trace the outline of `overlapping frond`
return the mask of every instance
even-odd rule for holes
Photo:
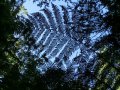
[[[90,12],[88,12],[89,5],[87,8],[84,7],[90,3],[85,4],[83,1],[82,6],[78,6],[72,13],[64,6],[58,7],[57,5],[53,4],[51,4],[51,8],[48,9],[46,6],[46,8],[41,10],[40,12],[32,14],[30,17],[33,19],[33,24],[35,21],[38,26],[38,32],[37,29],[35,34],[32,35],[34,36],[36,40],[36,44],[40,45],[37,50],[38,50],[39,53],[38,56],[41,57],[45,55],[49,59],[43,64],[39,66],[43,69],[41,70],[46,70],[46,68],[53,67],[58,67],[66,70],[66,69],[70,68],[74,69],[73,71],[75,74],[78,70],[76,69],[80,69],[79,75],[83,74],[86,72],[86,68],[90,73],[93,72],[94,72],[94,68],[97,64],[94,63],[96,58],[96,54],[92,48],[90,47],[91,41],[89,40],[93,39],[89,36],[94,32],[94,30],[99,29],[99,24],[101,24],[102,19],[98,20],[100,16],[94,15],[93,16],[92,10],[97,7],[90,8]],[[100,14],[99,12],[96,14]]]
[[[59,11],[61,10],[56,6],[56,5],[52,4],[52,9],[53,9],[52,11],[47,8],[43,9],[42,11],[38,13],[34,13],[33,15],[29,16],[29,17],[33,19],[33,24],[35,21],[38,26],[38,30],[37,32],[35,29],[36,33],[32,35],[34,35],[36,39],[36,44],[43,44],[44,46],[44,47],[43,51],[39,53],[39,55],[40,57],[46,53],[46,55],[49,59],[50,61],[48,62],[54,62],[55,59],[58,58],[62,61],[62,60],[64,56],[64,55],[68,56],[68,60],[69,59],[71,55],[72,55],[74,51],[78,49],[79,45],[79,42],[73,40],[70,36],[65,33],[67,29],[68,31],[68,24],[67,26],[66,22],[69,22],[69,15],[67,15],[68,11],[67,10],[66,8],[62,6],[63,10],[62,8],[63,11]],[[62,12],[63,12],[62,14],[64,15],[61,15],[61,12]],[[63,19],[66,18],[66,20]],[[65,13],[66,11],[67,13]],[[33,31],[34,33],[34,30]]]

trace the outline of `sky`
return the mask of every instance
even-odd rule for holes
[[[26,2],[22,5],[24,5],[28,12],[28,13],[32,13],[37,12],[41,9],[37,6],[38,3],[37,2],[33,3],[33,0],[26,0]],[[53,0],[55,1],[51,3],[54,3],[58,5],[66,5],[66,2],[65,4],[64,0],[59,1],[57,0]],[[104,7],[105,8],[102,7],[100,7],[104,9],[102,9],[102,13],[106,13],[108,11],[107,7]],[[72,2],[77,2],[79,0],[72,0]]]
[[[30,13],[39,12],[40,8],[40,7],[37,6],[38,3],[37,2],[33,3],[33,0],[26,0],[26,2],[22,5],[25,6],[26,10],[27,8],[28,13]],[[66,6],[67,4],[67,3],[64,2],[64,0],[54,0],[51,2],[57,5],[62,5]],[[77,2],[77,0],[72,0],[72,2]],[[68,3],[70,5],[72,4]],[[49,8],[51,8],[50,6]]]
[[[22,5],[26,8],[24,9],[27,9],[27,12],[30,13],[38,12],[40,9],[37,5],[37,3],[33,3],[32,0],[28,0]]]

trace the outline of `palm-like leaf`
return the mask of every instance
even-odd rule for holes
[[[95,53],[91,48],[90,43],[90,37],[91,33],[99,29],[99,24],[101,24],[101,19],[96,16],[93,15],[94,11],[92,14],[92,9],[96,7],[90,8],[91,11],[89,12],[85,9],[83,12],[84,7],[80,6],[76,7],[76,9],[77,11],[72,12],[74,13],[70,13],[66,7],[64,6],[59,7],[53,4],[51,4],[52,8],[51,10],[47,8],[44,9],[37,13],[32,14],[32,15],[28,17],[31,18],[34,24],[38,26],[32,31],[34,32],[33,34],[36,40],[36,44],[41,46],[37,48],[37,52],[39,52],[38,56],[41,57],[45,54],[48,59],[48,61],[40,67],[43,68],[43,69],[51,66],[64,67],[64,69],[66,69],[72,65],[72,69],[73,67],[74,69],[79,66],[81,66],[79,68],[82,73],[84,73],[85,69],[88,68],[93,71],[96,64],[92,63],[96,58],[95,59],[96,54]],[[92,19],[94,18],[89,16],[92,15],[94,16],[95,19]],[[79,51],[77,55],[74,54],[78,51]],[[84,4],[84,3],[85,2],[81,3]],[[86,5],[87,4],[83,5],[86,6]],[[96,13],[99,14],[99,13],[100,12]],[[79,8],[82,7],[81,9]],[[71,14],[71,18],[70,16]],[[93,58],[94,56],[94,60]]]
[[[90,45],[92,45],[90,39],[91,41],[91,36],[90,38],[91,33],[98,31],[100,29],[102,29],[100,25],[102,20],[96,14],[94,15],[92,14],[97,12],[92,12],[93,7],[89,9],[92,11],[88,12],[88,10],[83,8],[86,7],[85,1],[80,3],[84,5],[82,6],[80,5],[76,6],[72,13],[68,11],[68,9],[64,6],[59,7],[53,4],[51,4],[51,10],[50,8],[46,8],[40,11],[41,12],[33,13],[32,15],[28,15],[28,16],[34,25],[32,34],[30,35],[34,37],[35,41],[35,45],[39,47],[31,47],[32,50],[30,52],[38,57],[34,59],[39,63],[40,66],[38,66],[39,70],[45,70],[49,68],[50,67],[58,67],[66,70],[67,68],[68,74],[69,74],[67,79],[76,78],[78,77],[78,74],[81,78],[81,81],[83,84],[89,82],[90,82],[91,76],[92,75],[94,75],[90,73],[94,73],[95,68],[97,64],[97,61],[95,61],[96,54],[92,49]],[[97,14],[99,15],[99,11]],[[90,78],[87,77],[89,77],[90,75]],[[78,55],[77,53],[78,51]],[[79,73],[78,71],[79,69]]]
[[[54,61],[56,57],[60,59],[62,59],[64,55],[70,56],[74,51],[75,50],[76,50],[75,48],[79,46],[79,43],[78,42],[73,40],[70,36],[65,33],[67,29],[65,29],[69,26],[66,24],[68,22],[68,16],[64,14],[66,13],[64,12],[68,12],[66,8],[62,6],[63,10],[64,18],[62,16],[60,12],[60,11],[56,5],[52,4],[52,6],[53,12],[48,9],[47,8],[42,10],[43,11],[39,13],[35,13],[31,16],[29,16],[33,21],[33,23],[36,22],[38,26],[36,27],[38,27],[38,31],[32,31],[37,33],[33,33],[34,37],[35,35],[36,40],[36,44],[43,44],[45,46],[43,51],[40,54],[41,57],[45,52],[48,58],[53,60]],[[65,20],[63,19],[66,18]],[[67,22],[65,23],[63,22]]]

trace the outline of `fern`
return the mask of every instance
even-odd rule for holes
[[[31,14],[33,15],[28,17],[31,18],[33,22],[36,26],[35,27],[35,31],[33,30],[34,34],[33,32],[35,39],[36,37],[36,44],[43,44],[44,46],[44,48],[42,52],[39,53],[40,57],[46,53],[46,54],[49,59],[53,59],[53,62],[54,61],[56,57],[60,59],[62,59],[64,56],[65,55],[69,56],[73,54],[74,51],[71,50],[75,50],[76,46],[76,44],[75,46],[76,42],[78,44],[77,46],[79,46],[78,42],[74,41],[70,36],[65,33],[66,28],[68,28],[67,24],[63,22],[67,22],[62,20],[66,17],[63,18],[60,12],[60,11],[56,5],[52,4],[53,13],[52,11],[51,11],[47,8],[43,9],[42,12]],[[63,12],[68,12],[66,8],[64,7],[63,6],[61,7],[65,9],[64,10]],[[38,27],[38,31],[36,30]],[[65,13],[63,13],[64,16]],[[68,17],[67,14],[66,16]],[[68,22],[69,18],[67,21]],[[50,60],[49,62],[51,62]]]
[[[48,9],[47,8],[43,10],[48,19],[48,20],[50,24],[51,29],[56,30],[57,28],[56,24],[54,20],[54,18],[52,12]]]
[[[63,32],[61,33],[65,32],[65,29],[63,24],[61,14],[60,16],[60,11],[57,7],[56,5],[52,4],[53,9],[55,18],[56,18],[57,25],[59,32]]]
[[[95,68],[97,64],[94,63],[96,58],[95,59],[96,55],[94,51],[90,45],[91,45],[90,38],[91,33],[95,31],[94,30],[98,29],[100,27],[98,27],[101,22],[101,20],[95,21],[99,18],[98,17],[93,15],[92,18],[89,16],[93,14],[88,15],[91,12],[87,12],[87,10],[82,13],[81,14],[82,10],[83,9],[79,10],[80,6],[76,7],[76,10],[78,11],[73,10],[72,13],[68,11],[68,9],[64,6],[59,7],[53,4],[51,4],[52,9],[46,8],[37,13],[35,13],[28,17],[32,18],[33,23],[38,25],[33,32],[37,31],[35,32],[38,34],[34,34],[34,36],[36,40],[36,44],[37,44],[44,47],[44,49],[39,49],[39,56],[40,58],[45,55],[49,59],[43,64],[39,66],[44,70],[46,70],[46,68],[53,67],[61,68],[66,70],[71,68],[73,73],[77,69],[75,68],[80,69],[79,71],[79,75],[81,75],[87,72],[91,73],[94,72]],[[75,51],[76,53],[78,49],[79,51],[77,55],[74,55]],[[93,17],[97,19],[93,20]],[[84,80],[85,76],[84,78],[83,76],[83,82]],[[88,77],[87,75],[86,80]],[[82,5],[84,3],[83,1]],[[87,79],[86,82],[88,82]],[[71,15],[72,17],[69,16]],[[84,23],[87,22],[89,23]],[[42,47],[37,47],[40,48]],[[38,32],[37,30],[38,28]]]

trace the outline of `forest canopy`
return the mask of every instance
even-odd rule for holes
[[[74,0],[59,0],[66,4],[60,5],[53,2],[58,0],[33,0],[33,3],[37,2],[40,9],[40,12],[30,13],[26,13],[25,8],[23,5],[28,0],[0,0],[0,53],[0,90],[51,90],[64,90],[68,89],[73,90],[89,90],[87,89],[94,90],[120,90],[120,29],[120,4],[119,0],[77,0],[75,3]],[[24,14],[19,14],[24,11]]]

